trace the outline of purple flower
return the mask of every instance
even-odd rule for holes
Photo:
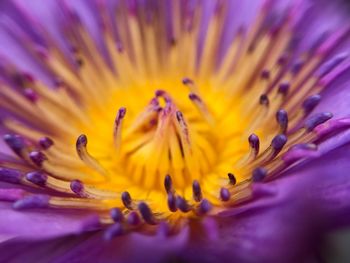
[[[350,178],[347,173],[350,167],[348,160],[350,119],[348,77],[350,62],[348,52],[350,25],[340,3],[328,3],[324,1],[208,1],[95,0],[87,1],[4,1],[0,3],[0,130],[3,140],[0,145],[0,262],[312,262],[318,257],[317,248],[325,233],[350,223]]]

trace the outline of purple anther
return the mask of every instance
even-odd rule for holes
[[[229,200],[231,195],[228,189],[223,187],[223,188],[220,189],[220,199],[225,202]]]
[[[64,82],[61,78],[57,77],[53,80],[54,82],[55,89],[56,88],[62,88],[64,86]]]
[[[170,178],[170,175],[166,175],[164,181],[164,186],[167,193],[171,192],[173,188],[171,176]]]
[[[319,125],[327,121],[333,117],[333,114],[329,112],[322,112],[324,113],[319,113],[312,116],[305,121],[304,126],[309,132]]]
[[[70,187],[73,192],[78,195],[83,195],[84,190],[84,186],[82,182],[79,180],[72,180],[70,184]]]
[[[199,205],[197,212],[201,215],[204,215],[208,213],[212,208],[212,206],[210,202],[206,199],[202,199],[202,200]]]
[[[310,112],[317,106],[321,99],[321,96],[318,94],[316,94],[309,97],[304,101],[302,105],[305,112],[305,113],[309,113]]]
[[[234,175],[235,174],[229,173],[228,172],[229,184],[231,185],[235,185],[236,183],[236,179]]]
[[[23,209],[40,208],[44,208],[48,207],[50,197],[47,195],[42,195],[38,194],[36,195],[32,195],[24,197],[24,198],[17,201],[13,204],[13,208],[18,210]]]
[[[277,64],[281,66],[285,65],[285,63],[286,63],[288,59],[288,55],[286,54],[282,54],[277,60]]]
[[[194,93],[190,93],[189,95],[189,99],[193,101],[197,101],[201,102],[202,101],[200,97],[196,94]]]
[[[132,199],[129,193],[129,192],[126,191],[122,193],[121,198],[124,205],[124,206],[130,210],[134,209],[132,207]]]
[[[262,70],[261,74],[261,78],[267,80],[270,78],[270,71],[266,69]]]
[[[167,201],[168,207],[171,212],[175,212],[177,211],[176,198],[175,194],[171,192],[169,192],[167,197]]]
[[[36,166],[41,167],[44,161],[48,159],[47,158],[42,152],[38,151],[32,151],[29,155],[29,156],[32,161]]]
[[[267,170],[266,169],[262,167],[259,167],[255,169],[252,173],[252,181],[255,182],[260,182],[264,180],[267,174]]]
[[[118,114],[119,118],[124,118],[124,117],[126,113],[126,108],[124,107],[122,107],[118,110]]]
[[[138,205],[138,209],[144,221],[149,224],[152,225],[156,224],[156,222],[152,212],[148,205],[144,202],[140,202]]]
[[[248,141],[251,148],[257,153],[259,152],[260,145],[260,141],[258,136],[256,134],[252,134],[248,137]]]
[[[273,149],[277,152],[279,152],[283,147],[286,143],[287,141],[287,137],[283,134],[279,134],[275,136],[272,140],[271,145]]]
[[[87,136],[83,134],[81,135],[77,138],[76,145],[77,149],[81,148],[82,147],[86,147],[88,140],[87,141]]]
[[[122,235],[124,232],[122,225],[120,223],[116,223],[114,224],[105,230],[103,237],[104,237],[104,240],[109,241],[118,236]]]
[[[186,77],[182,79],[182,83],[185,85],[193,84],[194,83],[193,80],[189,79],[191,78]]]
[[[34,184],[41,186],[44,186],[46,183],[48,178],[46,174],[40,171],[34,171],[26,174],[26,179]]]
[[[198,181],[196,180],[194,180],[192,184],[193,199],[197,202],[200,202],[202,199],[202,193],[200,185]]]
[[[188,203],[183,197],[179,196],[177,196],[176,199],[176,205],[179,210],[185,213],[189,212],[191,209],[190,205]]]
[[[288,115],[286,111],[282,109],[280,110],[278,110],[276,114],[276,119],[284,134],[285,131],[286,132],[288,125]]]
[[[304,64],[304,61],[299,60],[297,61],[291,66],[291,70],[292,74],[294,74],[295,75],[299,73],[302,68]]]
[[[166,95],[166,92],[163,90],[156,90],[155,93],[156,98],[157,97],[161,97]]]
[[[39,97],[37,93],[32,89],[31,88],[27,88],[23,90],[23,93],[26,98],[30,101],[34,103],[39,99]]]
[[[24,140],[21,136],[17,135],[6,134],[3,138],[6,144],[19,156],[21,156],[22,149],[23,150],[26,146]]]
[[[115,119],[115,125],[118,126],[119,126],[123,118],[125,117],[126,113],[126,108],[124,107],[122,107],[118,110],[117,115]]]
[[[288,93],[290,86],[291,85],[287,82],[284,82],[280,83],[280,84],[278,88],[278,93],[285,95]]]
[[[111,218],[115,221],[113,222],[122,222],[124,218],[124,216],[121,210],[122,209],[117,208],[113,208],[110,210],[110,214]]]
[[[43,150],[47,150],[48,149],[54,144],[53,140],[47,137],[43,137],[39,139],[39,144]]]
[[[264,105],[268,106],[269,104],[269,100],[267,95],[266,94],[262,94],[259,99],[259,103],[262,105]]]
[[[4,168],[0,167],[0,181],[9,183],[18,184],[19,184],[24,176],[25,175],[21,172],[17,170],[8,168]]]
[[[131,211],[128,215],[126,220],[129,225],[131,225],[135,226],[141,223],[139,222],[141,221],[139,216],[137,212],[135,211]]]
[[[25,73],[22,73],[22,77],[25,81],[33,84],[35,81],[35,79],[33,75],[27,72],[23,72]]]

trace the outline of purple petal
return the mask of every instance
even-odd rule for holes
[[[78,212],[76,211],[39,209],[33,210],[17,211],[12,208],[12,204],[0,202],[0,238],[3,236],[19,237],[32,240],[50,238],[64,235],[84,232],[92,215],[87,212]]]

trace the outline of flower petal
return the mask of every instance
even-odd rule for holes
[[[23,211],[17,211],[13,209],[11,204],[2,202],[0,202],[0,238],[19,237],[30,240],[50,238],[75,233],[80,233],[85,231],[90,226],[86,224],[92,223],[93,215],[88,212],[67,211],[42,209]]]
[[[25,242],[17,240],[11,240],[0,245],[0,260],[4,260],[7,262],[53,262],[57,263],[70,262],[103,262],[105,263],[112,262],[116,263],[121,262],[126,262],[130,263],[137,262],[167,262],[175,255],[182,251],[188,240],[188,227],[175,236],[170,237],[166,237],[162,235],[152,236],[147,236],[135,233],[117,238],[111,241],[104,241],[100,232],[96,233],[82,235],[77,237],[72,236],[44,241],[34,242]]]

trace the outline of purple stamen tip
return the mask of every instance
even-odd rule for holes
[[[154,225],[156,223],[154,219],[153,214],[151,210],[148,205],[144,202],[140,202],[138,205],[138,210],[139,210],[141,215],[145,222],[151,225]]]
[[[198,181],[196,180],[194,180],[192,186],[193,195],[193,199],[197,202],[200,202],[202,199],[202,194],[200,185]]]
[[[113,222],[122,222],[124,218],[124,216],[122,212],[119,208],[113,208],[110,210],[110,214],[111,218],[115,221]]]
[[[31,182],[35,184],[40,186],[44,186],[46,183],[47,179],[47,175],[39,171],[34,171],[26,174],[26,179]]]
[[[104,236],[103,236],[106,241],[109,241],[118,236],[122,235],[124,232],[122,225],[119,223],[115,223],[107,229],[106,230],[104,233]]]
[[[126,108],[125,107],[121,107],[118,111],[118,117],[120,118],[124,118],[124,117],[126,113]]]
[[[259,138],[256,134],[252,134],[248,137],[248,141],[251,148],[258,152],[259,151],[260,143]]]
[[[155,96],[158,97],[164,96],[166,93],[164,90],[156,90],[155,92]]]
[[[226,188],[221,188],[220,191],[220,199],[225,202],[229,200],[231,195],[230,194],[229,190]]]
[[[132,199],[129,193],[129,192],[126,191],[122,193],[121,198],[123,203],[125,207],[131,210],[132,210]]]
[[[278,89],[278,93],[285,95],[288,93],[290,86],[290,84],[286,82],[284,82],[280,84]]]
[[[316,94],[309,97],[304,101],[302,105],[304,109],[305,112],[308,113],[310,112],[317,106],[321,99],[321,96],[318,94]]]
[[[314,128],[323,123],[327,121],[333,117],[333,114],[329,112],[322,112],[324,113],[319,113],[315,115],[314,115],[305,121],[304,127],[309,131],[313,130]]]
[[[171,212],[173,212],[177,211],[176,198],[176,196],[171,192],[169,192],[167,197],[167,201],[168,207]]]
[[[190,93],[189,95],[189,99],[193,101],[201,101],[201,99],[198,95],[194,93]]]
[[[279,58],[278,57],[277,64],[281,66],[285,64],[287,62],[288,56],[287,54],[282,54]]]
[[[71,180],[70,187],[71,189],[75,194],[80,195],[82,194],[84,190],[84,186],[82,182],[79,180],[73,180],[72,182]]]
[[[17,135],[6,134],[3,138],[6,143],[16,154],[20,156],[22,151],[24,147],[25,149],[25,143],[22,137],[21,137]]]
[[[182,82],[184,85],[193,84],[193,80],[189,79],[191,78],[186,77],[182,79]]]
[[[40,145],[42,149],[46,150],[51,147],[54,143],[53,140],[47,137],[43,137],[39,139],[39,145]]]
[[[261,78],[266,80],[270,78],[270,71],[266,69],[262,70],[261,74]]]
[[[288,124],[288,115],[286,111],[282,109],[278,111],[277,111],[276,115],[276,119],[278,123],[284,132],[285,131],[286,131]]]
[[[172,189],[173,185],[172,187],[172,180],[170,176],[171,175],[166,175],[164,181],[164,186],[167,193],[169,193]]]
[[[200,202],[198,210],[199,214],[203,215],[208,213],[212,208],[212,206],[210,202],[206,199],[204,199]]]
[[[129,213],[127,217],[127,222],[129,225],[133,225],[135,226],[139,224],[140,222],[140,218],[138,214],[134,211],[133,211]]]
[[[236,183],[236,179],[234,175],[235,174],[229,173],[228,172],[229,184],[231,185],[235,185]]]
[[[271,143],[272,149],[273,147],[275,151],[280,151],[286,143],[287,141],[287,137],[283,134],[278,134],[280,135],[276,135],[273,139]]]
[[[28,73],[24,72],[26,73],[22,73],[22,78],[26,81],[33,84],[35,81],[35,79],[33,75],[29,73]]]
[[[30,88],[25,88],[23,92],[25,97],[30,101],[34,103],[39,99],[39,97],[37,93],[33,90]]]
[[[13,204],[13,208],[18,210],[23,209],[40,208],[44,208],[48,207],[49,203],[49,196],[47,195],[41,195],[37,194],[39,195],[34,195],[28,196],[24,198],[17,201]]]
[[[264,180],[267,174],[267,170],[266,169],[262,167],[259,167],[255,169],[252,174],[252,181],[255,182],[260,182]]]
[[[259,103],[262,105],[269,105],[269,100],[267,95],[266,94],[262,94],[259,99]]]
[[[36,166],[41,167],[44,161],[48,159],[47,158],[42,152],[38,151],[34,151],[30,153],[29,156],[32,161]]]
[[[183,197],[179,196],[177,196],[176,199],[176,205],[179,210],[185,213],[189,212],[191,209],[188,203]]]
[[[291,68],[291,72],[295,75],[299,73],[302,68],[304,64],[304,62],[300,60],[298,61],[297,61],[293,64]]]
[[[20,183],[24,175],[19,171],[14,169],[6,168],[1,168],[0,166],[0,181],[9,183],[18,184]]]
[[[76,145],[77,148],[84,147],[86,147],[88,140],[87,141],[87,136],[83,134],[81,135],[77,138]]]
[[[60,88],[64,86],[64,82],[61,78],[57,77],[54,79],[54,84],[56,88]]]

